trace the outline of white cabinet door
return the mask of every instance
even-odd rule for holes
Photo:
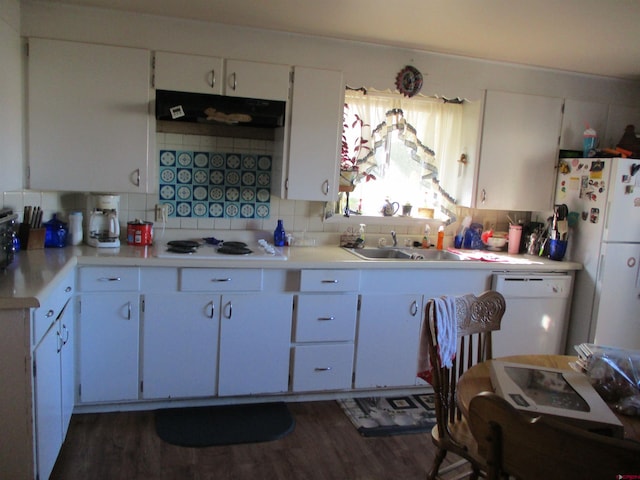
[[[145,192],[147,181],[149,122],[149,87],[150,69],[149,52],[145,50],[44,39],[29,39],[28,102],[30,188],[46,190],[85,191]]]
[[[287,101],[289,96],[290,70],[289,65],[284,65],[234,60],[226,60],[226,79],[223,93],[229,96],[273,100]]]
[[[492,91],[486,92],[478,177],[476,188],[476,208],[531,211],[543,211],[551,209],[555,184],[555,167],[558,155],[558,144],[562,115],[562,98],[556,98]]]
[[[415,385],[417,381],[416,373],[419,338],[422,316],[422,296],[418,294],[362,294],[360,316],[357,341],[356,366],[354,388],[369,388],[407,386]]]
[[[75,403],[75,353],[76,349],[75,338],[75,299],[71,299],[67,304],[62,315],[59,319],[60,364],[61,376],[61,396],[62,418],[62,439],[65,440]]]
[[[342,72],[299,67],[295,67],[291,110],[289,147],[284,162],[282,178],[284,184],[280,185],[273,184],[275,189],[281,189],[276,194],[284,198],[293,199],[325,201],[337,199],[338,192],[339,158],[344,100],[344,84]]]
[[[90,402],[102,402],[138,399],[139,309],[139,293],[122,293],[91,293],[82,295],[78,326],[79,331],[80,353],[80,401],[85,403]]]
[[[154,59],[154,85],[156,89],[209,94],[221,94],[224,83],[223,62],[221,58],[196,55],[190,55],[166,52],[156,52]]]
[[[35,371],[34,388],[36,439],[36,453],[38,477],[44,479],[49,477],[54,465],[63,440],[62,434],[61,375],[60,365],[58,323],[56,322],[50,328],[34,351]]]
[[[290,356],[292,311],[292,296],[288,294],[257,294],[253,295],[239,294],[224,294],[221,304],[220,355],[218,392],[220,396],[286,392],[288,388],[289,364]]]
[[[560,149],[583,151],[583,135],[587,125],[595,130],[600,138],[604,136],[607,123],[608,109],[608,104],[567,99],[564,101],[564,109],[562,121],[560,145]],[[605,146],[601,140],[600,147]]]
[[[144,294],[142,365],[143,397],[147,399],[154,398],[169,398],[213,396],[216,392],[218,349],[219,309],[219,295],[207,294],[164,293]]]

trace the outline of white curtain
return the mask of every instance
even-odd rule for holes
[[[462,150],[461,145],[462,123],[463,112],[461,104],[445,102],[441,99],[422,97],[406,98],[396,94],[388,94],[381,92],[369,92],[353,91],[347,90],[345,98],[351,115],[357,114],[369,126],[362,131],[363,137],[370,140],[366,145],[373,149],[375,144],[371,134],[382,122],[388,122],[388,112],[399,109],[404,120],[415,129],[415,136],[418,143],[426,147],[423,157],[432,166],[438,180],[446,175],[450,176],[455,175],[458,159]],[[445,198],[441,205],[448,217],[454,200],[445,192],[441,192]],[[371,157],[361,166],[365,169],[372,166],[376,160]],[[369,152],[365,148],[358,157],[361,162]],[[383,172],[382,168],[377,168],[377,172]],[[347,138],[351,132],[347,129]],[[425,153],[428,149],[432,155]],[[348,137],[346,141],[354,141]]]

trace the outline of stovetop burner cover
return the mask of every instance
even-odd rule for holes
[[[167,249],[169,252],[187,254],[195,252],[200,245],[197,241],[180,240],[172,241],[167,243],[168,247]]]
[[[237,241],[224,241],[221,246],[232,248],[246,248],[247,244],[243,242]]]
[[[232,245],[229,245],[229,243],[234,243],[236,242],[225,242],[222,246],[218,248],[218,252],[222,254],[239,255],[245,255],[253,253],[251,249],[247,248],[245,244],[236,246]],[[238,244],[242,242],[237,242]]]

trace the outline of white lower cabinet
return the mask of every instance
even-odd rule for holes
[[[342,390],[351,388],[353,367],[355,333],[358,301],[357,292],[347,294],[300,294],[295,297],[294,322],[293,372],[292,387],[293,392],[332,390]]]
[[[81,299],[81,309],[78,323],[80,340],[80,373],[79,377],[80,389],[79,398],[81,402],[112,402],[138,399],[139,386],[138,376],[139,334],[139,310],[140,296],[137,292],[83,293]]]
[[[361,301],[359,327],[358,331],[354,388],[374,388],[412,386],[416,384],[416,371],[419,340],[422,317],[422,294],[391,294],[378,293],[374,294],[362,294]]]
[[[73,395],[73,349],[72,328],[73,316],[72,312],[65,312],[66,317],[56,320],[34,351],[34,400],[36,443],[36,458],[37,470],[39,478],[48,478],[53,468],[66,434],[74,404]],[[72,309],[72,300],[67,305]]]
[[[221,302],[220,355],[218,386],[218,395],[223,396],[287,392],[288,386],[292,312],[292,294],[259,293],[257,294],[223,294]]]
[[[294,360],[292,389],[294,392],[350,389],[351,385],[354,349],[354,343],[348,343],[299,345],[294,348]]]
[[[144,294],[142,326],[142,397],[146,399],[215,396],[216,390],[218,353],[219,309],[219,295],[211,294],[167,293]]]
[[[75,370],[74,343],[74,302],[73,295],[75,280],[75,274],[71,273],[53,289],[53,293],[32,314],[32,330],[34,346],[32,362],[36,473],[39,478],[49,478],[66,435],[74,405],[74,374]],[[48,329],[43,331],[43,325],[48,325]]]

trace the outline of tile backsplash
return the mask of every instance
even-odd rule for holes
[[[171,150],[161,149],[159,153],[159,203],[168,206],[168,217],[225,218],[270,218],[270,195],[272,156],[265,154],[217,152],[194,150]]]

